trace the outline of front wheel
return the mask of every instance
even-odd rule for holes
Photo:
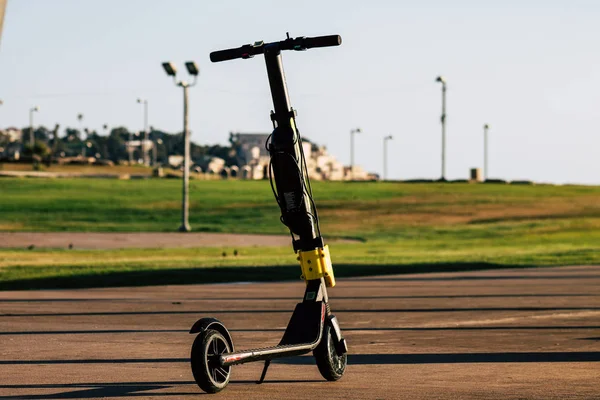
[[[225,337],[218,331],[212,329],[208,329],[199,333],[193,343],[191,354],[191,365],[194,378],[199,387],[207,393],[217,393],[226,387],[230,380],[231,367],[224,367],[220,365],[219,360],[220,355],[231,352],[230,347]]]
[[[321,374],[327,381],[337,381],[342,377],[345,371],[347,363],[347,355],[345,352],[343,355],[339,356],[336,351],[334,341],[332,334],[332,329],[330,325],[326,324],[323,331],[323,335],[319,344],[313,351],[313,354],[316,360],[316,363]]]

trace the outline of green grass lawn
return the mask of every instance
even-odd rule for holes
[[[441,270],[462,270],[513,266],[518,267],[600,263],[600,187],[445,184],[434,184],[314,182],[313,187],[324,236],[362,239],[361,243],[333,245],[332,256],[337,276],[348,276]],[[300,274],[291,248],[239,248],[237,257],[225,243],[223,248],[89,251],[82,250],[0,249],[0,288],[66,287],[166,283],[215,282],[246,280],[295,279]],[[124,181],[93,179],[0,179],[0,231],[175,231],[180,222],[181,181],[153,179]],[[287,234],[286,228],[279,222],[279,212],[267,181],[192,181],[190,192],[191,205],[190,223],[194,231]]]
[[[48,166],[42,162],[39,166],[39,171],[61,173],[82,174],[91,175],[106,174],[115,175],[126,174],[152,176],[152,168],[141,165],[133,165],[129,166],[125,165],[113,165],[115,166],[88,164],[87,165],[75,164],[66,164],[62,165],[58,164],[53,164]],[[0,171],[16,171],[27,172],[34,171],[34,166],[30,163],[0,163]]]

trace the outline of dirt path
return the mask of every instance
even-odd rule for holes
[[[38,248],[68,248],[71,244],[73,248],[82,249],[103,249],[136,248],[216,247],[223,246],[250,247],[255,246],[291,246],[291,238],[287,235],[230,234],[212,233],[141,232],[137,233],[110,233],[88,232],[0,232],[0,248],[19,248],[33,245]]]

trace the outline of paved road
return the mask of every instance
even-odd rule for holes
[[[350,345],[351,355],[347,374],[338,383],[323,382],[310,357],[294,358],[272,365],[265,385],[254,385],[262,367],[257,363],[234,367],[231,385],[215,398],[240,399],[600,399],[600,267],[567,267],[563,268],[396,276],[343,280],[331,291],[333,311],[338,315]],[[236,346],[243,349],[277,343],[303,287],[301,282],[288,283],[157,287],[56,291],[0,292],[0,399],[51,399],[98,398],[121,399],[191,399],[203,395],[194,382],[187,360],[193,337],[186,332],[198,316],[217,316],[232,330]]]

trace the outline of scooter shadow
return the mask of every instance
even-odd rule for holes
[[[312,380],[303,380],[299,379],[297,380],[266,380],[260,384],[262,385],[269,384],[280,384],[303,383],[318,383],[325,382],[324,380],[320,380],[316,379]],[[228,383],[231,384],[258,384],[257,380],[233,380]]]

